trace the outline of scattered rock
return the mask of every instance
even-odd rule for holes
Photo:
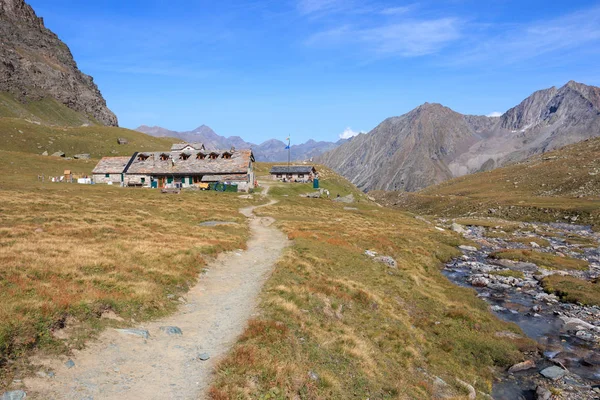
[[[318,190],[317,192],[313,192],[309,193],[301,194],[300,197],[309,198],[321,198],[321,194]]]
[[[72,157],[75,159],[89,159],[91,158],[90,154],[84,153],[80,154],[77,154]]]
[[[541,247],[538,243],[534,242],[530,242],[531,247],[534,248],[539,248]]]
[[[463,234],[467,233],[467,231],[462,225],[455,223],[453,223],[451,227],[451,229],[455,232],[460,233],[458,234]]]
[[[539,400],[548,400],[552,397],[552,393],[548,390],[545,388],[541,386],[537,386],[536,391],[536,399]]]
[[[208,227],[221,226],[234,225],[238,225],[234,222],[226,221],[206,221],[201,223],[200,222],[199,226]]]
[[[359,208],[351,207],[344,207],[344,210],[351,211],[357,211],[358,209]]]
[[[469,393],[467,398],[470,400],[475,400],[477,397],[477,393],[473,386],[457,378],[456,377],[457,382],[469,392],[467,393]]]
[[[487,287],[490,282],[489,279],[488,279],[484,277],[475,277],[471,282],[472,285],[478,287]]]
[[[42,233],[45,231],[41,228],[38,228],[33,232],[38,233]]]
[[[461,245],[460,244],[459,249],[466,251],[472,252],[476,252],[478,249],[475,247],[473,246]]]
[[[117,142],[120,145],[124,145],[128,144],[128,139],[124,138],[119,138],[118,137]]]
[[[498,305],[495,305],[491,307],[491,310],[497,312],[506,311],[506,308],[502,307]]]
[[[389,256],[379,256],[374,258],[374,261],[382,263],[387,265],[388,267],[393,268],[397,268],[397,264],[396,260]]]
[[[45,151],[40,155],[44,156],[48,156],[49,155],[48,151]]]
[[[317,381],[319,379],[319,375],[313,371],[310,371],[308,374],[309,378],[315,381]]]
[[[557,380],[565,376],[567,372],[567,371],[560,367],[556,366],[551,366],[540,371],[540,374],[549,379],[553,380]]]
[[[371,250],[366,250],[364,254],[370,257],[376,257],[378,253],[375,252]]]
[[[69,369],[73,368],[74,366],[75,368],[75,364],[73,360],[69,359],[64,365]]]
[[[21,390],[15,390],[17,391],[13,391],[5,392],[0,399],[1,400],[22,400],[26,398],[27,396],[26,392],[25,392]]]
[[[53,152],[52,157],[63,157],[63,158],[67,155],[64,152],[60,151],[54,153]]]
[[[148,330],[142,329],[117,329],[115,330],[123,334],[141,337],[147,340],[150,336]]]
[[[124,319],[116,314],[113,310],[104,310],[101,315],[101,319],[105,319],[119,321],[124,321]]]
[[[356,200],[352,194],[349,194],[349,195],[341,197],[334,198],[333,201],[335,202],[348,203],[346,204],[352,203]]]
[[[508,372],[513,373],[535,368],[536,366],[535,362],[532,360],[526,360],[526,361],[519,363],[516,364],[512,366],[508,369]]]
[[[160,330],[170,336],[173,335],[183,335],[183,334],[182,330],[178,327],[174,326],[162,326],[164,327],[160,327]]]
[[[206,361],[210,359],[210,355],[207,353],[202,353],[198,355],[198,359],[202,361]]]
[[[445,229],[441,228],[442,227],[435,226],[435,229],[442,232],[445,232]]]

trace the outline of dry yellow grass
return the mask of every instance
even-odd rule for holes
[[[440,232],[433,227],[402,213],[377,207],[364,202],[352,205],[360,210],[345,210],[344,205],[325,200],[303,199],[277,191],[281,202],[259,212],[277,218],[280,227],[295,243],[278,264],[261,297],[261,315],[251,322],[243,336],[228,357],[221,362],[211,393],[212,399],[271,399],[418,398],[428,399],[440,394],[433,383],[435,376],[440,376],[451,385],[451,392],[457,396],[466,394],[454,378],[468,381],[479,390],[489,393],[492,380],[491,366],[504,367],[521,358],[519,347],[532,344],[526,340],[512,340],[495,334],[508,330],[519,332],[516,326],[500,322],[489,312],[486,304],[477,298],[472,290],[456,287],[441,274],[440,263],[458,254],[455,246],[460,243],[458,237],[448,232]],[[366,248],[394,257],[398,262],[398,269],[392,269],[363,255]],[[337,181],[323,183],[335,190]]]
[[[38,182],[36,176],[38,166],[47,171],[61,170],[67,165],[74,170],[92,167],[94,163],[66,161],[16,153],[0,152],[0,170],[10,173],[0,184],[0,365],[5,383],[10,371],[8,362],[36,347],[62,349],[63,344],[52,336],[52,332],[63,326],[67,318],[77,320],[83,330],[102,328],[99,319],[103,311],[110,310],[129,320],[142,320],[164,314],[175,309],[178,298],[196,281],[207,257],[222,251],[244,248],[248,233],[245,218],[238,214],[239,207],[249,204],[250,200],[240,200],[236,194],[199,192],[165,195],[156,190],[128,189],[99,185],[92,186]],[[237,226],[202,227],[198,224],[207,220],[220,220],[236,222]],[[83,345],[78,336],[67,345]],[[23,172],[10,174],[17,168]]]

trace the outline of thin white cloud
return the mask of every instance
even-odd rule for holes
[[[315,34],[305,42],[310,45],[321,45],[361,44],[367,49],[383,55],[397,55],[405,57],[413,57],[436,53],[448,44],[462,37],[460,20],[453,18],[443,18],[428,20],[418,20],[412,19],[371,28],[357,28],[350,25],[345,25]]]
[[[503,115],[503,113],[501,112],[496,111],[492,112],[486,115],[489,117],[499,117]]]
[[[405,14],[413,10],[414,6],[410,5],[408,6],[404,6],[394,7],[384,8],[380,13],[384,15],[398,15]]]
[[[542,55],[554,53],[558,54],[594,45],[600,42],[600,7],[595,7],[583,10],[552,19],[536,21],[529,24],[514,25],[507,28],[501,34],[489,36],[489,32],[484,31],[484,36],[477,38],[475,42],[470,44],[468,49],[456,55],[452,63],[458,65],[473,64],[492,61],[499,64],[508,64],[535,58]]]
[[[297,6],[301,14],[311,14],[316,13],[327,12],[331,11],[338,10],[344,7],[345,1],[343,0],[299,0]]]
[[[349,139],[362,133],[367,133],[363,131],[355,131],[351,129],[353,128],[347,127],[339,136],[340,139]]]

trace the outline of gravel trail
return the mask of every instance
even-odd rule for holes
[[[253,212],[256,206],[240,210],[249,220],[251,235],[246,251],[236,251],[223,254],[207,266],[208,270],[186,296],[186,301],[173,316],[130,328],[148,331],[150,336],[146,339],[142,337],[108,329],[84,350],[75,352],[71,358],[75,366],[69,369],[64,359],[39,360],[54,376],[36,376],[25,381],[29,398],[40,399],[68,399],[89,400],[112,399],[200,399],[205,398],[213,370],[219,359],[231,348],[253,314],[261,288],[288,243],[286,236],[273,226],[274,219],[255,216]],[[179,327],[183,335],[169,334],[160,327]],[[200,355],[209,355],[210,359],[202,361]]]

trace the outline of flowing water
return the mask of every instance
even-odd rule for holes
[[[519,372],[503,374],[494,386],[493,395],[495,399],[537,399],[535,391],[538,386],[560,389],[566,399],[591,399],[600,398],[600,389],[594,390],[600,383],[600,308],[596,306],[585,306],[565,303],[555,296],[546,294],[538,281],[543,276],[554,273],[567,274],[590,281],[595,280],[600,274],[600,260],[599,237],[588,227],[565,224],[521,224],[518,230],[505,235],[499,229],[476,227],[467,227],[464,236],[480,244],[481,248],[476,251],[464,250],[464,255],[445,266],[444,273],[454,284],[474,288],[482,299],[488,302],[493,312],[501,319],[517,324],[527,336],[537,341],[541,350],[540,354],[530,356],[537,363],[535,368]],[[549,271],[534,264],[490,259],[488,254],[501,249],[519,249],[532,248],[530,244],[514,243],[511,239],[525,237],[535,240],[541,238],[548,240],[551,245],[544,247],[535,246],[537,251],[586,260],[591,264],[588,271]],[[540,371],[555,364],[565,369],[565,376],[554,381],[541,376]],[[509,277],[494,275],[499,272],[509,270],[523,272],[523,278]],[[574,236],[587,243],[574,244],[566,239]]]

